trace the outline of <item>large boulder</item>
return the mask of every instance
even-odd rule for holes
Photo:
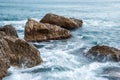
[[[49,13],[45,15],[40,22],[45,23],[47,23],[57,25],[67,29],[74,29],[82,26],[83,22],[83,21],[78,19],[72,18],[68,18],[54,14]]]
[[[40,54],[36,47],[35,47],[31,44],[30,44],[25,41],[18,38],[6,36],[5,38],[4,36],[4,40],[6,40],[10,49],[12,52],[13,53],[8,53],[8,54],[10,58],[10,65],[20,67],[32,67],[37,65],[41,63],[42,61],[41,56],[40,58]]]
[[[17,33],[15,29],[12,25],[6,25],[2,27],[0,27],[0,31],[2,31],[6,33],[6,35],[10,36],[14,36],[18,37]]]
[[[95,46],[90,49],[89,50],[87,53],[87,56],[95,60],[100,61],[120,61],[120,50],[112,47],[106,46]]]
[[[28,19],[28,20],[25,27],[25,35],[24,39],[27,41],[34,41],[32,42],[37,41],[44,41],[57,39],[56,40],[62,39],[66,39],[70,37],[71,37],[71,35],[69,31],[60,27],[59,26],[46,23],[45,24],[41,23],[38,22],[32,19]]]

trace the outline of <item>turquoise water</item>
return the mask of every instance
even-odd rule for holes
[[[86,0],[82,1],[83,0],[46,0],[48,1],[42,0],[26,0],[22,1],[18,0],[0,0],[0,26],[6,25],[7,24],[11,24],[16,28],[20,38],[24,38],[24,30],[25,24],[28,18],[32,18],[38,21],[47,13],[53,13],[61,15],[68,17],[74,17],[80,19],[84,21],[83,27],[76,30],[71,31],[72,36],[74,36],[70,39],[66,40],[45,42],[39,43],[34,43],[38,48],[44,61],[42,65],[36,66],[32,68],[26,69],[21,69],[12,67],[8,70],[9,74],[2,80],[120,80],[120,63],[106,62],[102,63],[90,60],[91,59],[86,58],[84,54],[90,47],[99,44],[103,45],[102,44],[118,48],[120,49],[120,1],[118,0],[89,0],[91,1]]]

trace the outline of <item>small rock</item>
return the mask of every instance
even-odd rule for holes
[[[49,13],[45,15],[40,22],[45,23],[47,23],[57,25],[67,29],[73,29],[78,28],[82,26],[83,22],[84,21],[73,18],[68,18],[54,14]]]
[[[17,33],[15,29],[12,25],[7,25],[3,26],[1,29],[0,27],[0,31],[2,31],[6,33],[6,35],[11,36],[13,36],[18,37]]]
[[[115,61],[120,61],[120,50],[117,49],[113,47],[105,46],[96,46],[92,47],[87,53],[87,56],[94,59],[98,61],[112,61],[110,60]]]

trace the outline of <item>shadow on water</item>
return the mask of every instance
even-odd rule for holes
[[[32,44],[37,48],[42,48],[46,45],[44,45],[40,44],[42,45],[38,44]]]

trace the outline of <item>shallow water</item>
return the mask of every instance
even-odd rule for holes
[[[26,22],[28,18],[32,18],[38,21],[47,13],[54,13],[68,17],[74,17],[80,19],[82,19],[84,22],[83,26],[77,30],[71,31],[71,33],[73,37],[71,39],[65,40],[59,40],[46,42],[36,43],[32,43],[38,48],[40,52],[44,62],[40,65],[36,66],[32,68],[24,69],[20,69],[12,67],[8,70],[8,75],[2,80],[120,80],[120,63],[106,62],[102,63],[91,60],[87,58],[84,54],[90,47],[98,44],[112,46],[120,49],[120,21],[120,15],[119,17],[120,11],[120,1],[118,0],[90,0],[92,1],[84,0],[85,1],[77,0],[47,0],[48,1],[42,0],[26,0],[22,1],[18,0],[0,0],[0,26],[7,25],[5,24],[10,24],[14,25],[17,30],[18,33],[20,38],[24,38],[24,27]]]

